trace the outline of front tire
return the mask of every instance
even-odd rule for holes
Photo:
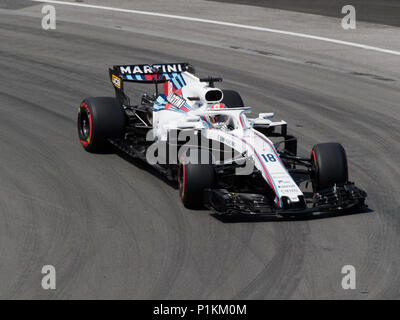
[[[103,152],[107,150],[109,146],[108,139],[116,138],[120,138],[122,137],[126,121],[126,116],[122,106],[115,98],[107,97],[92,97],[84,100],[81,104],[79,108],[77,123],[79,140],[86,151],[91,152]]]
[[[204,203],[204,191],[205,189],[214,187],[216,183],[216,175],[212,160],[212,155],[207,151],[202,151],[198,154],[207,153],[209,160],[209,164],[201,164],[199,156],[197,163],[190,163],[187,157],[181,157],[179,162],[178,175],[179,191],[181,199],[185,207],[191,209],[201,208]],[[191,150],[191,152],[196,152],[199,150]]]
[[[342,145],[338,143],[325,143],[321,144],[318,144],[313,147],[311,154],[311,159],[314,191],[318,192],[319,191],[331,187],[335,184],[344,183],[348,181],[348,165],[345,151]]]

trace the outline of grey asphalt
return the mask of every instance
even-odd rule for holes
[[[55,32],[41,30],[40,5],[19,10],[0,10],[0,67],[3,77],[0,87],[0,299],[117,299],[347,299],[400,299],[400,199],[397,194],[400,189],[400,163],[399,65],[384,66],[398,57],[326,44],[303,43],[304,48],[294,48],[296,41],[288,43],[285,37],[254,34],[244,30],[233,34],[230,29],[211,27],[216,32],[206,42],[196,33],[197,25],[158,19],[151,25],[148,17],[101,13],[91,10],[57,7],[59,19]],[[77,138],[75,121],[79,101],[88,96],[114,95],[108,79],[107,67],[119,63],[150,63],[188,60],[196,66],[198,74],[222,76],[225,80],[223,87],[240,91],[248,105],[258,112],[274,111],[279,119],[289,122],[290,131],[298,136],[301,153],[308,155],[313,145],[319,142],[338,141],[343,143],[348,154],[351,179],[368,192],[371,212],[342,216],[320,216],[310,220],[280,221],[224,222],[213,217],[206,211],[189,211],[180,202],[177,190],[144,165],[113,154],[95,155],[84,152]],[[54,265],[57,271],[57,290],[45,291],[41,287],[43,265]],[[357,270],[357,290],[343,290],[341,268],[352,264]],[[211,45],[213,40],[224,39],[219,47]]]
[[[216,1],[226,3],[231,3],[249,5],[293,11],[339,18],[344,16],[341,12],[343,7],[346,5],[353,5],[356,10],[357,19],[368,22],[400,27],[400,3],[396,0],[354,0],[350,1],[344,0],[265,0],[208,0],[211,1]]]

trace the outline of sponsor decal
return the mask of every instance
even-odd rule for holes
[[[221,109],[225,108],[225,105],[221,103],[222,104],[215,104],[210,107],[210,108],[214,110],[215,109]]]
[[[297,185],[294,183],[284,175],[275,175],[275,178],[278,184],[278,187],[282,193],[287,194],[298,194],[299,192]]]
[[[186,101],[181,97],[174,93],[171,93],[166,99],[168,103],[175,107],[180,108],[184,105]]]
[[[122,75],[127,74],[152,74],[156,73],[157,70],[163,73],[167,73],[182,72],[186,70],[186,65],[184,64],[177,63],[175,64],[165,64],[143,65],[133,65],[119,66],[120,72]]]
[[[113,74],[112,77],[112,82],[115,87],[119,89],[121,89],[121,78],[118,77]]]

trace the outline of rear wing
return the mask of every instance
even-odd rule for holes
[[[188,63],[172,63],[170,64],[164,64],[142,65],[117,65],[110,69],[110,74],[113,74],[118,77],[125,81],[139,82],[152,83],[166,81],[169,76],[187,71],[194,73],[194,68]]]
[[[123,90],[123,85],[124,81],[141,83],[156,84],[156,92],[158,95],[158,89],[157,84],[166,82],[174,78],[179,74],[186,71],[193,73],[195,72],[193,66],[188,63],[171,63],[169,64],[137,65],[116,65],[109,69],[110,79],[116,92],[117,97],[122,104],[129,104],[129,99],[125,94]]]

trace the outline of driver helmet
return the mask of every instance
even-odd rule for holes
[[[221,114],[216,114],[218,115],[213,115],[209,116],[210,123],[213,125],[224,124],[226,123],[229,117],[227,116],[229,115]]]

